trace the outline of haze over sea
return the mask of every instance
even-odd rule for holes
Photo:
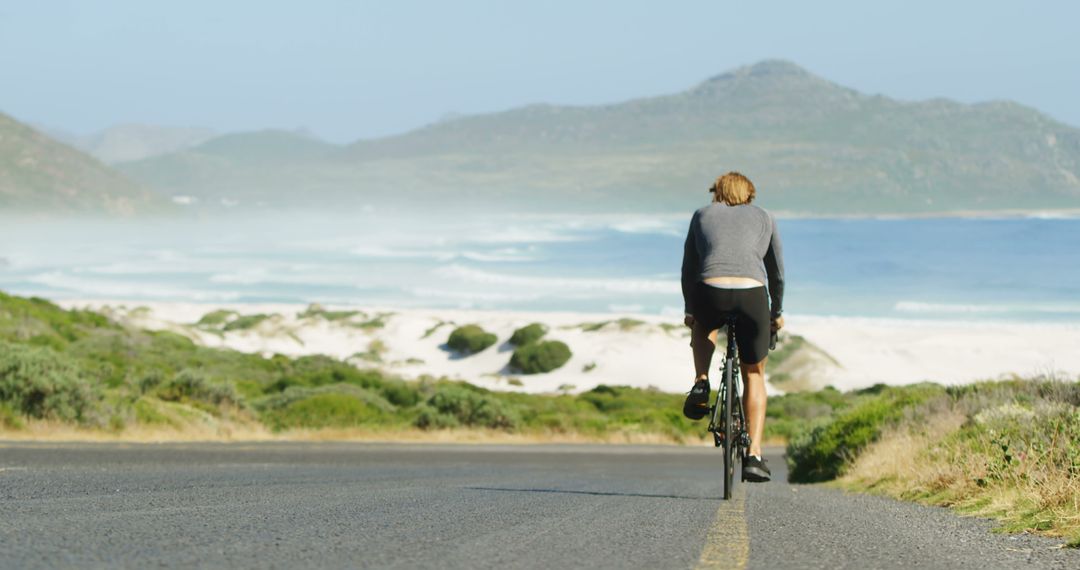
[[[122,299],[126,301],[187,301],[208,303],[279,302],[345,304],[401,308],[467,308],[513,310],[682,314],[679,271],[688,216],[477,216],[471,219],[433,214],[422,220],[369,211],[351,215],[300,214],[253,217],[243,221],[210,218],[196,221],[78,222],[10,221],[0,226],[0,289],[19,295],[36,295],[54,299]],[[962,320],[1080,322],[1080,219],[1039,217],[1002,219],[780,219],[788,277],[786,310],[788,314]]]

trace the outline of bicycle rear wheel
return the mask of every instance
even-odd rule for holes
[[[722,427],[724,435],[723,442],[724,464],[724,485],[723,496],[725,500],[731,499],[734,485],[734,475],[736,459],[735,455],[738,448],[737,436],[734,432],[733,409],[734,404],[733,359],[729,357],[725,364],[722,389],[723,395],[723,402]]]

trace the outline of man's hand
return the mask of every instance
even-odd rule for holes
[[[779,316],[771,319],[771,331],[776,332],[783,328],[784,324],[784,320],[782,316]]]
[[[690,328],[693,328],[695,321],[694,317],[691,315],[685,315],[684,320],[684,325]]]

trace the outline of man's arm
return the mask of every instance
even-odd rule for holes
[[[784,289],[784,271],[782,247],[777,224],[770,214],[770,221],[772,225],[772,233],[769,247],[764,258],[764,262],[768,280],[768,288],[771,300],[771,315],[774,320],[781,315],[783,310],[782,306]]]
[[[691,220],[686,240],[684,244],[684,253],[682,267],[681,283],[684,300],[684,313],[687,315],[693,315],[693,291],[700,273],[700,263],[694,235],[696,225],[698,222],[696,211]]]

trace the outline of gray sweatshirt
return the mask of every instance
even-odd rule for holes
[[[771,312],[774,317],[782,312],[784,277],[781,241],[774,218],[766,210],[754,205],[729,206],[721,202],[714,202],[694,212],[685,243],[682,270],[682,287],[686,313],[693,314],[693,289],[699,281],[712,277],[748,277],[767,284],[771,299]]]

